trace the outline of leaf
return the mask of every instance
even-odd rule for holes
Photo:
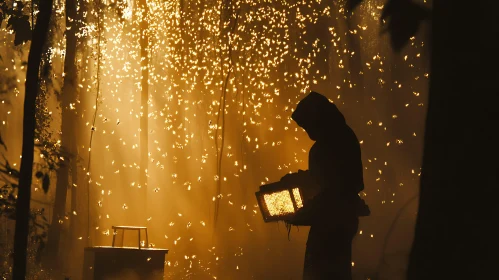
[[[42,188],[45,194],[48,192],[50,184],[50,179],[48,174],[46,173],[43,178],[42,184]]]
[[[43,225],[38,223],[39,222],[34,222],[33,224],[37,227],[42,228],[43,230],[44,226]]]
[[[397,52],[399,52],[417,32],[422,21],[431,18],[431,12],[427,8],[414,3],[410,0],[389,0],[384,7],[380,20],[386,20],[386,27],[381,33],[389,32],[392,48]]]
[[[7,149],[7,147],[4,142],[0,134],[0,145],[4,147],[5,149],[6,151]]]
[[[7,27],[14,31],[15,36],[14,41],[14,45],[19,45],[30,40],[31,40],[32,31],[31,30],[31,26],[29,20],[29,16],[25,15],[20,15],[15,14],[9,18]]]
[[[12,177],[18,179],[20,178],[20,174],[19,171],[11,167],[8,161],[4,157],[5,161],[5,171],[3,170],[1,171]]]
[[[35,175],[37,179],[41,179],[44,175],[41,171],[37,171]]]
[[[8,9],[7,4],[4,0],[0,0],[0,27],[8,12]]]

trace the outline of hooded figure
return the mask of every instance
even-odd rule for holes
[[[363,190],[363,171],[359,141],[350,127],[346,124],[345,119],[337,107],[321,94],[312,92],[299,102],[291,118],[305,130],[311,139],[316,141],[309,153],[309,168],[307,176],[312,183],[318,186],[320,191],[315,195],[311,201],[298,211],[289,223],[295,225],[310,225],[311,227],[307,241],[303,280],[309,280],[327,279],[334,280],[351,280],[351,252],[352,242],[358,228],[359,216],[369,215],[367,213],[361,214],[358,209],[367,207],[357,194]]]

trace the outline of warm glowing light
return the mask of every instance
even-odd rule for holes
[[[141,223],[162,223],[164,227],[158,227],[158,247],[172,247],[182,240],[202,240],[214,224],[210,218],[214,204],[223,205],[218,215],[237,215],[238,224],[219,226],[220,231],[238,234],[255,234],[255,228],[264,229],[251,217],[261,211],[254,201],[243,199],[237,194],[228,199],[230,192],[237,193],[253,176],[258,181],[272,180],[275,176],[307,166],[308,139],[303,129],[298,129],[289,117],[297,102],[307,91],[326,88],[328,96],[345,112],[358,117],[358,112],[348,110],[362,110],[363,118],[348,120],[360,122],[354,129],[369,160],[364,159],[366,190],[376,203],[388,205],[394,196],[385,181],[389,173],[381,164],[390,150],[412,148],[422,131],[410,126],[405,132],[402,121],[424,116],[425,86],[429,75],[422,65],[426,54],[419,39],[411,38],[412,44],[401,57],[389,55],[386,38],[379,38],[380,1],[367,0],[356,12],[355,23],[346,30],[346,12],[341,1],[290,1],[273,0],[207,1],[198,0],[184,1],[146,0],[149,10],[147,16],[148,52],[149,88],[147,104],[140,104],[141,72],[138,22],[142,19],[136,0],[78,1],[78,10],[84,10],[75,28],[79,42],[77,55],[78,79],[75,83],[77,93],[67,108],[81,121],[78,144],[78,182],[73,182],[71,190],[84,196],[89,189],[92,230],[96,229],[98,237],[81,232],[71,238],[109,243],[109,227],[117,220],[129,221],[138,209],[126,191],[147,189],[149,203],[144,208],[157,207],[142,218]],[[12,136],[12,132],[19,128],[25,73],[24,59],[12,45],[13,33],[3,24],[1,28],[0,78],[12,76],[17,87],[4,95],[4,80],[0,81],[0,128],[4,139]],[[66,52],[64,1],[55,1],[58,28],[52,28],[53,46],[49,46],[54,85],[61,86],[69,72],[63,71]],[[265,195],[264,199],[271,216],[291,214],[306,203],[297,187]],[[148,108],[149,135],[148,166],[140,166],[138,155],[141,146],[139,121],[145,107]],[[59,139],[61,108],[46,108],[38,107],[54,120],[52,137]],[[186,249],[179,245],[167,264],[172,270],[184,272],[190,263],[176,262]],[[198,253],[199,265],[215,279],[212,260],[201,253],[208,248],[188,247]],[[88,210],[68,206],[64,226],[74,219],[86,220]],[[140,184],[136,173],[142,168],[147,169],[148,186]],[[412,165],[406,170],[414,176],[420,174],[417,166]],[[324,24],[325,34],[313,34],[311,27],[319,29]],[[247,248],[249,244],[232,241],[226,246],[239,246]],[[88,141],[90,131],[94,132],[93,145],[89,148]],[[87,169],[88,153],[92,154],[91,170]],[[230,258],[217,251],[221,262]],[[219,171],[215,166],[220,157],[223,163]],[[13,166],[17,166],[20,156],[13,157]],[[234,277],[218,275],[222,279],[239,279]],[[20,53],[28,53],[29,42]],[[192,213],[211,213],[198,217]],[[326,43],[319,37],[328,35]],[[375,198],[386,191],[389,195]],[[356,99],[365,95],[365,101]],[[215,191],[215,184],[222,187]]]
[[[270,215],[273,216],[280,216],[292,213],[296,212],[295,211],[292,200],[290,194],[291,193],[287,190],[277,192],[273,193],[264,195],[264,200]]]
[[[301,208],[303,207],[303,203],[299,188],[293,188],[292,190],[294,198],[295,199],[297,208]]]

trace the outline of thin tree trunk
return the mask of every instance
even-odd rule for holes
[[[146,0],[139,0],[139,9],[141,10],[142,16],[140,24],[140,36],[141,80],[141,104],[140,127],[140,182],[141,189],[139,191],[140,195],[139,202],[144,204],[139,206],[139,219],[143,220],[146,214],[143,206],[146,205],[148,156],[148,91],[149,87],[148,83],[149,77],[149,70],[148,66],[149,62],[148,53],[148,46],[149,42],[148,33],[148,20],[147,22],[148,9]]]
[[[22,152],[18,198],[16,204],[16,220],[14,244],[14,254],[13,279],[25,279],[27,264],[27,251],[29,227],[30,205],[32,177],[34,154],[34,135],[36,122],[35,118],[36,100],[39,88],[39,71],[43,49],[46,42],[52,10],[53,0],[44,0],[39,2],[39,11],[31,43],[26,76],[24,108]]]
[[[74,139],[71,150],[75,159],[71,163],[71,202],[69,226],[69,248],[68,256],[72,256],[68,266],[69,275],[80,275],[83,262],[84,248],[89,240],[88,235],[84,235],[87,229],[86,221],[88,212],[86,210],[87,201],[86,200],[86,187],[85,175],[78,176],[81,168],[78,164],[78,160],[81,160],[83,156],[88,155],[82,147],[88,136],[84,131],[87,131],[83,124],[82,115],[86,113],[84,108],[89,107],[87,98],[81,96],[85,91],[79,91],[77,87],[80,102],[75,105],[78,113],[74,121]],[[88,84],[92,80],[87,77],[88,73],[84,71],[91,62],[85,59],[90,56],[89,45],[81,43],[77,45],[76,53],[77,69],[82,69],[82,71],[77,71],[75,79],[83,84],[83,88],[87,88]],[[83,15],[89,12],[89,4],[80,0],[77,16],[81,21],[77,26],[85,25],[89,19]],[[83,243],[79,238],[84,238]],[[78,215],[72,215],[75,211]],[[75,277],[75,279],[80,279],[80,277]]]
[[[76,91],[76,66],[75,62],[77,40],[75,34],[76,33],[75,22],[77,14],[76,9],[76,0],[66,0],[66,53],[64,65],[64,80],[61,103],[62,119],[61,132],[62,130],[61,142],[63,150],[69,154],[57,171],[57,180],[54,210],[48,238],[48,260],[58,268],[62,268],[61,264],[57,259],[57,255],[62,256],[59,252],[60,236],[64,225],[59,223],[59,219],[64,221],[66,210],[67,191],[71,185],[69,182],[69,175],[72,167],[76,165],[72,163],[76,160],[74,157],[75,150],[72,149],[76,140],[74,136],[75,118],[74,112],[71,108],[71,102],[75,99]]]
[[[416,225],[415,236],[407,274],[409,280],[456,279],[493,279],[497,274],[498,255],[498,240],[493,226],[497,220],[497,196],[499,185],[498,151],[496,134],[499,111],[497,105],[499,92],[497,44],[499,38],[497,10],[497,1],[476,1],[468,5],[462,5],[454,1],[434,1],[432,29],[432,52],[429,99],[421,180],[419,209]]]

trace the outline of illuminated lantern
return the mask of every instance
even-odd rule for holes
[[[287,220],[293,217],[294,214],[308,202],[311,196],[310,193],[315,190],[309,187],[305,188],[303,186],[303,176],[300,174],[294,174],[297,180],[288,180],[285,182],[281,181],[261,186],[260,191],[256,192],[256,196],[259,207],[265,222],[270,222],[283,220]]]

